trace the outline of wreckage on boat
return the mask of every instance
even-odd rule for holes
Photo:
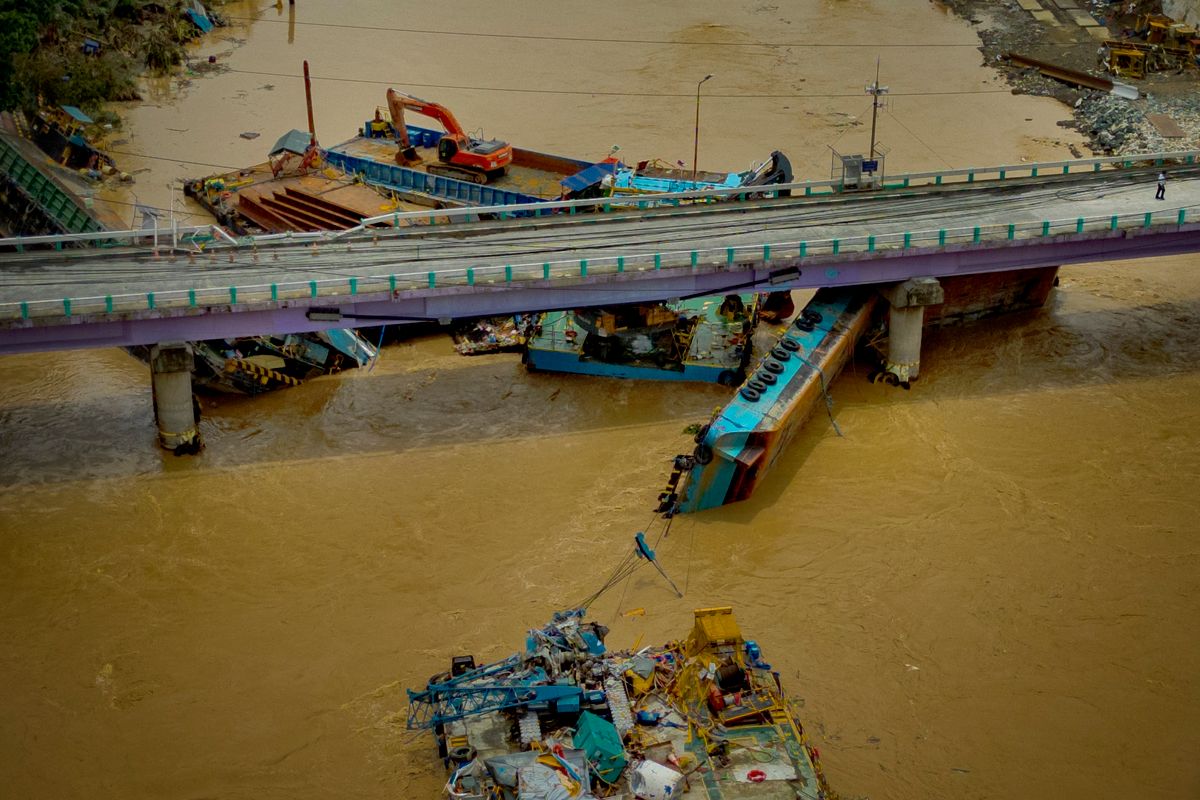
[[[805,800],[835,799],[822,772],[818,749],[811,744],[776,671],[766,662],[758,642],[745,639],[730,607],[696,609],[691,633],[680,640],[634,650],[608,651],[605,626],[585,620],[584,609],[556,613],[548,624],[529,632],[524,650],[494,664],[476,665],[471,656],[453,657],[448,672],[434,676],[423,689],[409,692],[408,728],[432,731],[449,774],[444,795],[461,800],[590,800],[601,797],[664,800],[671,798]]]

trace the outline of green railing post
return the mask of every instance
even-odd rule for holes
[[[1034,166],[1031,170],[1031,177],[1038,177],[1038,167]]]
[[[1186,209],[1180,207],[1178,214],[1177,224],[1182,226],[1185,222],[1186,216]]]
[[[105,301],[106,313],[112,313],[114,306],[113,299],[111,295],[107,295]]]
[[[902,188],[908,188],[910,185],[910,179],[909,177],[905,177],[902,184]]]
[[[939,175],[935,176],[935,185],[941,185],[943,181],[943,176],[939,174]]]
[[[505,265],[505,282],[512,282],[512,274],[513,274],[511,265]]]
[[[763,259],[764,263],[769,262],[771,258],[771,250],[769,244],[765,244],[763,247]]]
[[[475,285],[475,274],[473,268],[467,268],[466,273],[467,283],[470,287]]]
[[[581,277],[587,277],[588,264],[586,259],[580,259],[580,273]]]
[[[155,310],[155,300],[154,293],[152,292],[146,294],[147,302],[147,308],[151,310]]]
[[[1062,172],[1064,175],[1069,174],[1069,165],[1064,165],[1062,169]]]
[[[836,255],[839,253],[840,247],[840,240],[836,239],[832,241],[832,253]]]
[[[1076,233],[1082,233],[1084,229],[1084,217],[1078,217],[1076,223]]]
[[[278,301],[278,289],[277,284],[273,283],[271,285],[271,297],[272,301]]]
[[[1098,162],[1093,165],[1093,172],[1099,172],[1101,169],[1101,164]]]
[[[430,271],[427,276],[428,286],[430,288],[436,288],[436,272]]]
[[[194,288],[193,288],[188,291],[189,305],[190,307],[194,307],[197,305],[196,298],[196,292]]]
[[[903,238],[903,248],[908,249],[911,244],[911,232],[905,231]]]
[[[803,240],[800,244],[799,253],[799,258],[805,258],[807,255],[807,242]]]
[[[1144,218],[1144,222],[1143,227],[1147,228],[1151,226],[1152,212],[1146,212]]]
[[[349,278],[349,284],[350,292],[352,296],[357,294],[358,282],[358,278]]]
[[[694,269],[698,266],[698,251],[692,250],[690,256],[691,268]]]
[[[971,170],[968,174],[967,182],[969,183],[973,183],[975,178],[975,173]]]
[[[734,261],[734,248],[728,248],[726,253],[727,257],[727,267],[732,268]]]
[[[231,305],[237,303],[237,286],[230,286],[229,289],[230,301]]]
[[[395,274],[391,274],[389,277],[389,290],[393,293],[395,293],[397,289],[397,279]]]
[[[1119,218],[1116,214],[1111,217],[1110,230],[1117,230],[1119,223]]]
[[[1007,239],[1011,240],[1015,239],[1015,224],[1011,223],[1007,226]]]
[[[625,270],[625,260],[624,256],[619,256],[617,260],[617,272],[622,274]]]
[[[611,203],[606,202],[602,206],[603,213],[607,213],[611,212]]]
[[[655,270],[661,269],[661,253],[656,253],[654,257],[654,264]]]
[[[22,319],[29,319],[29,309],[27,301],[21,301],[20,306]]]
[[[545,262],[543,265],[543,280],[549,280],[551,276],[551,266],[549,262]]]
[[[65,314],[68,317],[72,316],[72,304],[70,298],[64,298],[62,302]]]
[[[805,189],[805,196],[811,196],[812,192],[812,187],[810,186],[806,186]]]
[[[973,243],[979,243],[981,236],[981,230],[980,226],[975,226],[973,229]]]
[[[875,252],[875,235],[868,235],[868,252]]]
[[[310,290],[310,295],[313,299],[318,297],[318,288],[316,280],[310,280],[309,284]]]
[[[1003,181],[1006,177],[1006,170],[1004,169],[1000,169],[999,172],[999,179]]]
[[[1041,234],[1043,237],[1049,235],[1050,227],[1050,220],[1043,220],[1042,227],[1042,232]]]

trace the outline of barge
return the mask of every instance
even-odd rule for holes
[[[870,324],[878,296],[874,288],[820,289],[725,408],[696,433],[693,453],[675,458],[675,468],[665,491],[660,496],[659,512],[670,514],[700,511],[748,498],[818,403],[853,352],[856,343]]]
[[[408,729],[431,731],[448,775],[444,796],[458,800],[551,800],[613,798],[724,800],[833,800],[816,748],[812,745],[775,669],[765,662],[760,644],[743,636],[730,607],[696,609],[691,633],[676,642],[613,652],[605,646],[606,627],[586,620],[583,609],[557,613],[546,626],[529,631],[524,650],[496,663],[478,666],[471,656],[454,656],[447,672],[433,676],[421,690],[409,690]]]
[[[713,382],[732,387],[741,383],[752,352],[751,339],[758,320],[758,294],[751,293],[693,298],[672,302],[546,312],[537,316],[522,359],[529,369],[629,378]]]

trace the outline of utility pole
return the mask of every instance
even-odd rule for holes
[[[694,149],[693,159],[692,190],[696,189],[698,150],[699,123],[700,115],[700,89],[703,83],[712,78],[713,74],[709,74],[697,84],[696,101],[695,128]]]
[[[873,96],[872,113],[872,119],[869,160],[874,161],[875,157],[876,135],[876,126],[877,114],[880,104],[879,96],[886,94],[889,90],[887,86],[881,87],[879,83],[880,60],[877,56],[877,69],[875,81],[865,87],[865,92]]]

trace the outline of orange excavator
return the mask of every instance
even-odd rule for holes
[[[513,158],[512,146],[505,141],[474,139],[467,135],[451,112],[441,105],[389,89],[387,93],[387,100],[398,147],[395,161],[402,166],[421,164],[422,160],[410,142],[404,117],[405,109],[438,120],[446,131],[438,142],[436,148],[438,163],[426,164],[425,171],[483,184],[504,175]]]

